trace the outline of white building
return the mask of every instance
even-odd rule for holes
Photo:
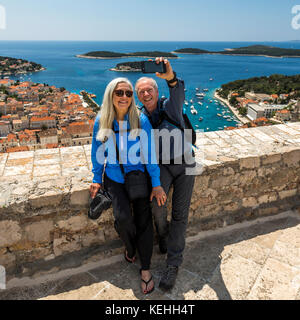
[[[251,120],[255,120],[262,117],[269,118],[271,118],[272,117],[274,112],[284,109],[287,106],[285,105],[267,105],[262,103],[260,104],[255,104],[251,103],[247,105],[247,117]]]

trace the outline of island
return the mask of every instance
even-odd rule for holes
[[[276,57],[280,58],[285,57],[293,57],[300,58],[300,49],[290,49],[270,46],[262,45],[253,45],[249,46],[231,49],[226,49],[223,51],[209,51],[196,48],[188,48],[180,49],[173,51],[174,53],[187,54],[217,54],[230,55],[253,56],[257,56]]]
[[[133,62],[126,62],[117,64],[115,68],[111,68],[110,71],[123,72],[142,72],[142,65],[141,61],[137,61]]]
[[[101,59],[113,59],[122,58],[126,57],[126,58],[130,57],[149,58],[164,57],[173,59],[178,58],[178,56],[174,54],[169,52],[153,51],[138,52],[128,53],[122,53],[107,51],[95,51],[84,54],[77,55],[75,56],[80,58]]]
[[[7,76],[12,75],[23,74],[31,72],[36,72],[41,71],[46,69],[41,65],[36,63],[21,59],[0,56],[0,76]]]

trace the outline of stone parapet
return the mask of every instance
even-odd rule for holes
[[[51,267],[51,262],[77,252],[83,252],[87,255],[96,248],[102,248],[103,254],[113,254],[114,250],[120,250],[121,244],[114,229],[112,209],[107,210],[97,221],[92,221],[87,218],[87,212],[89,197],[89,187],[92,180],[91,145],[65,148],[41,150],[6,154],[0,154],[0,264],[6,268],[8,275],[31,275],[35,263]],[[190,208],[189,235],[194,235],[200,231],[218,228],[259,217],[277,214],[300,206],[300,122],[284,125],[202,133],[198,131],[196,157],[197,161],[195,186]]]

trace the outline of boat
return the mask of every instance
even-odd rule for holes
[[[222,115],[218,113],[217,116],[222,117]]]
[[[193,114],[197,114],[198,113],[196,109],[192,109],[191,112]]]
[[[203,117],[200,117],[199,120],[200,122],[203,121]]]
[[[196,91],[199,91],[199,88],[196,88]]]
[[[205,92],[208,92],[210,90],[206,88],[202,90]]]
[[[198,103],[199,105],[203,105],[203,103],[199,102]]]
[[[211,78],[208,80],[212,81],[215,79]]]
[[[205,97],[205,94],[203,93],[196,93],[196,96],[199,97]]]
[[[190,102],[193,103],[193,99],[191,99]]]

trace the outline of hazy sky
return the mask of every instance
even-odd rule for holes
[[[0,26],[4,18],[4,10],[6,19],[6,29],[0,29],[0,40],[99,40],[168,41],[269,41],[300,40],[300,27],[297,31],[291,25],[293,18],[298,21],[300,26],[300,0],[172,0],[83,0],[0,0]],[[295,5],[299,5],[299,19],[292,13],[292,9]]]

